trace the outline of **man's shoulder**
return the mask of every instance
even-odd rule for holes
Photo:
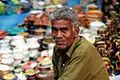
[[[89,48],[93,48],[94,47],[93,44],[92,44],[83,37],[80,37],[80,40],[76,43],[75,48],[76,50],[81,51],[85,51],[89,49]]]
[[[86,53],[91,52],[93,50],[95,50],[95,48],[93,44],[92,44],[83,37],[80,37],[80,39],[75,46],[74,53],[79,56],[87,55],[86,54]]]

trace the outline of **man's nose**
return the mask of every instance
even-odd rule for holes
[[[58,30],[58,32],[56,36],[57,37],[62,37],[62,32]]]

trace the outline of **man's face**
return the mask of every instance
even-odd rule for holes
[[[52,34],[54,41],[55,39],[56,46],[58,49],[63,50],[68,49],[66,48],[70,47],[73,42],[74,38],[74,34],[75,36],[74,31],[72,26],[72,22],[69,20],[65,20],[61,19],[63,20],[56,20],[52,22]]]

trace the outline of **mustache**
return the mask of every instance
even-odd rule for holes
[[[56,42],[63,41],[63,38],[54,38],[54,39]]]

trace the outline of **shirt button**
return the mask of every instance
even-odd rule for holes
[[[62,64],[63,68],[65,65],[66,64]]]

